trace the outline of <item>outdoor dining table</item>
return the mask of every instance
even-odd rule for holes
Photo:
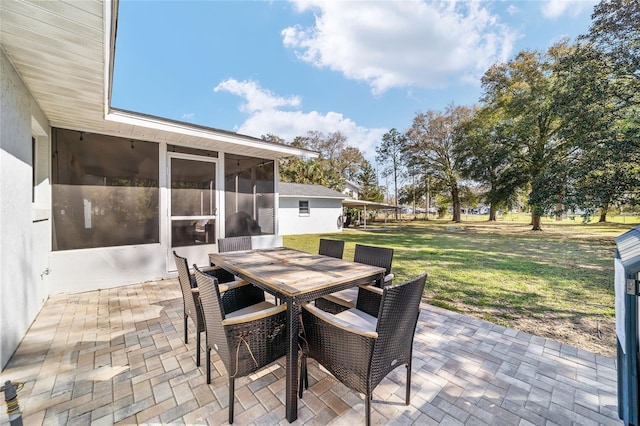
[[[376,281],[379,286],[384,278],[385,268],[378,267],[282,247],[244,251],[209,254],[211,264],[222,268],[273,295],[278,299],[287,303],[287,320],[288,345],[286,355],[286,417],[289,422],[297,420],[297,400],[298,370],[297,365],[300,304],[341,290]]]

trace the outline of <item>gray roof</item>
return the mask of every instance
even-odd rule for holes
[[[279,195],[282,197],[297,197],[320,198],[344,199],[348,197],[337,191],[318,185],[293,183],[283,182],[279,182]]]

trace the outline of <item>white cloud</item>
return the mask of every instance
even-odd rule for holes
[[[338,131],[347,136],[349,145],[358,148],[368,158],[372,152],[375,156],[375,147],[381,142],[383,134],[389,129],[375,128],[367,128],[359,126],[351,120],[336,112],[329,112],[325,114],[314,111],[307,113],[299,111],[273,111],[263,111],[252,115],[237,129],[239,133],[256,136],[269,133],[279,136],[287,141],[291,141],[297,136],[305,136],[310,131],[320,131],[326,135]]]
[[[286,98],[275,96],[268,90],[262,89],[257,82],[251,81],[238,82],[234,79],[229,79],[222,82],[214,88],[214,92],[225,91],[245,98],[246,102],[241,108],[242,112],[252,113],[265,110],[272,109],[279,107],[299,107],[301,102],[299,97],[293,96]]]
[[[555,19],[565,15],[571,16],[575,17],[584,11],[584,10],[591,9],[597,1],[591,0],[545,0],[541,6],[541,10],[544,17],[550,19]]]
[[[245,122],[234,129],[236,132],[256,137],[268,134],[272,134],[282,138],[289,142],[297,136],[305,136],[310,131],[319,131],[327,135],[338,130],[347,136],[349,145],[359,148],[368,157],[381,140],[383,135],[389,129],[377,128],[366,128],[358,125],[353,121],[336,112],[328,112],[324,114],[316,111],[304,112],[297,110],[284,110],[280,107],[299,107],[301,102],[298,96],[283,98],[274,94],[270,91],[260,87],[259,83],[252,81],[238,81],[234,79],[228,79],[217,86],[214,91],[225,91],[242,97],[244,101],[241,110],[249,115]]]
[[[182,114],[182,119],[185,120],[192,121],[195,117],[195,113],[191,112],[193,113],[186,113]]]
[[[294,50],[300,59],[319,68],[326,68],[342,73],[348,78],[365,82],[370,85],[373,92],[379,94],[391,88],[415,86],[433,88],[443,87],[454,80],[468,80],[471,75],[477,80],[495,60],[506,60],[510,55],[516,36],[515,32],[503,24],[478,1],[466,2],[427,2],[423,1],[377,2],[352,2],[313,0],[293,1],[300,12],[312,11],[316,14],[315,25],[307,28],[297,26],[285,28],[281,33],[284,45]]]

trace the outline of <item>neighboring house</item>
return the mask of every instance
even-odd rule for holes
[[[48,296],[63,292],[78,292],[174,276],[173,250],[187,256],[191,263],[208,264],[207,254],[216,250],[217,237],[253,234],[254,247],[281,245],[278,215],[278,157],[316,154],[310,151],[229,132],[112,108],[110,104],[118,1],[64,2],[42,1],[0,1],[0,367],[4,367]]]
[[[342,201],[346,198],[344,194],[319,185],[302,184],[279,182],[279,215],[280,235],[338,232],[342,230],[343,215],[342,210]]]
[[[349,180],[345,180],[345,188],[342,193],[353,199],[358,200],[362,191],[362,190],[361,186],[354,182]]]

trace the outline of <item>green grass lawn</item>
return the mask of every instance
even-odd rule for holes
[[[317,252],[319,237],[341,239],[346,241],[344,259],[352,259],[355,244],[360,243],[394,248],[393,272],[398,283],[426,271],[429,275],[423,298],[427,303],[567,343],[609,356],[615,354],[615,323],[613,277],[614,238],[640,222],[598,224],[567,220],[558,223],[550,219],[543,222],[543,231],[534,233],[526,222],[505,220],[492,223],[474,220],[456,224],[445,221],[403,221],[401,227],[395,223],[369,225],[367,230],[348,230],[335,234],[284,236],[284,245],[310,252]]]

